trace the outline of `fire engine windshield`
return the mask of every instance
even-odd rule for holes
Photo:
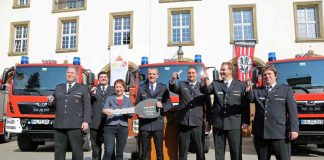
[[[187,80],[187,73],[188,65],[166,65],[162,66],[155,66],[157,67],[159,71],[159,75],[158,82],[168,85],[172,75],[172,73],[177,72],[178,72],[179,76],[178,82],[179,81],[183,81]],[[147,71],[148,67],[142,67],[140,68],[139,77],[139,84],[142,84],[146,82],[147,78]],[[198,71],[198,76],[197,80],[199,81],[200,80],[200,76],[203,74],[203,68],[201,64],[196,64],[195,66],[197,67]],[[175,93],[171,92],[170,91],[170,95],[176,95]]]
[[[286,84],[292,86],[296,93],[318,93],[323,92],[324,86],[324,74],[322,66],[324,66],[324,60],[307,60],[309,61],[287,62],[274,63],[275,68],[278,70],[278,82],[282,84]]]
[[[43,96],[47,96],[53,93],[55,89],[56,85],[63,83],[67,82],[66,81],[65,75],[67,67],[65,66],[30,66],[19,67],[19,65],[16,69],[13,80],[13,95],[24,95]]]

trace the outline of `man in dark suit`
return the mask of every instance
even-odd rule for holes
[[[67,68],[66,75],[67,83],[58,85],[54,91],[53,96],[49,97],[49,104],[54,106],[56,109],[54,124],[54,132],[55,154],[55,160],[65,160],[65,156],[67,149],[68,143],[70,144],[72,151],[72,160],[83,160],[83,133],[89,128],[89,124],[91,120],[91,107],[89,89],[85,86],[81,84],[76,83],[77,79],[78,68],[75,66],[71,66]]]
[[[241,129],[248,127],[250,119],[249,112],[249,104],[245,94],[245,87],[243,82],[233,79],[232,75],[233,69],[233,65],[229,62],[224,62],[221,66],[220,73],[223,81],[213,81],[210,85],[210,83],[206,77],[208,75],[202,76],[202,91],[206,94],[214,94],[214,101],[210,116],[213,127],[213,132],[215,151],[215,160],[224,160],[225,155],[226,139],[228,140],[230,150],[231,160],[238,160],[242,159],[242,133]]]
[[[92,108],[91,117],[90,134],[92,150],[92,159],[95,160],[101,160],[102,151],[101,147],[103,143],[103,130],[106,120],[106,119],[102,112],[105,101],[108,97],[115,94],[115,91],[113,87],[108,84],[108,73],[103,71],[98,74],[98,78],[99,84],[97,87],[92,87],[91,90],[91,96]]]
[[[298,119],[297,105],[294,99],[293,94],[291,87],[275,83],[277,79],[278,74],[276,69],[272,66],[266,66],[263,73],[263,78],[265,86],[259,89],[251,90],[252,86],[247,86],[248,96],[251,102],[255,102],[256,107],[254,120],[252,128],[254,137],[254,143],[257,153],[259,160],[265,160],[270,159],[271,153],[271,149],[278,160],[290,160],[290,145],[289,141],[297,138],[299,129],[298,124],[299,124]]]
[[[202,131],[204,111],[204,107],[206,100],[209,100],[208,96],[206,96],[200,93],[200,82],[197,81],[198,72],[196,66],[189,66],[187,70],[187,81],[182,81],[176,84],[176,80],[178,77],[178,73],[176,72],[172,74],[172,78],[169,83],[169,90],[179,95],[180,100],[179,107],[178,115],[179,131],[179,160],[186,160],[191,138],[193,140],[193,144],[195,148],[196,154],[196,160],[204,160],[204,153],[202,141]]]
[[[164,112],[172,108],[172,104],[170,99],[169,92],[166,85],[161,83],[157,83],[158,75],[158,68],[148,68],[148,82],[139,86],[138,91],[137,99],[136,100],[136,104],[146,99],[162,99],[156,103],[157,107],[161,109],[161,114],[158,118],[154,118],[150,119],[144,118],[139,114],[139,131],[141,142],[141,155],[140,159],[145,160],[150,159],[149,157],[150,149],[151,137],[153,137],[156,151],[157,159],[159,160],[163,160],[163,135],[164,123],[163,112]]]

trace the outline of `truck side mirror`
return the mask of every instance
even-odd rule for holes
[[[130,71],[127,71],[125,78],[126,88],[125,87],[125,92],[128,92],[130,87],[131,79],[131,75]]]
[[[209,69],[213,69],[212,72],[213,76],[213,80],[216,81],[220,80],[219,79],[219,74],[218,69],[217,71],[215,67],[206,67],[206,71],[209,71]]]
[[[125,81],[126,85],[129,86],[130,84],[131,78],[131,74],[128,70],[126,74]]]
[[[219,74],[218,70],[214,69],[216,70],[213,70],[213,80],[218,81],[219,79]]]
[[[255,68],[252,73],[252,82],[254,83],[258,82],[259,70],[256,68]]]
[[[9,73],[14,71],[14,67],[10,67],[12,68],[5,68],[2,75],[2,79],[0,87],[0,90],[5,90],[6,89],[6,85],[5,85],[9,77]]]
[[[89,83],[90,85],[94,85],[94,81],[95,77],[94,73],[90,72],[89,73]]]

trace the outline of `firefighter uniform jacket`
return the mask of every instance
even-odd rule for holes
[[[136,101],[136,104],[146,99],[156,98],[161,97],[162,101],[163,108],[160,113],[162,114],[157,118],[148,119],[142,118],[139,119],[139,130],[142,131],[162,131],[164,127],[164,125],[163,112],[167,111],[172,108],[173,105],[172,105],[169,94],[169,90],[168,90],[166,85],[161,83],[157,83],[156,88],[153,94],[151,94],[149,87],[149,83],[147,82],[144,84],[140,85],[138,89],[138,93]]]
[[[200,82],[196,82],[196,83],[192,89],[191,84],[187,81],[182,81],[178,83],[179,84],[169,82],[169,87],[170,91],[175,92],[173,93],[179,94],[180,101],[179,105],[178,118],[178,122],[183,125],[190,126],[201,126],[203,123],[204,108],[205,102],[206,104],[209,99],[210,101],[209,96],[206,96],[200,92]]]
[[[202,90],[204,93],[209,95],[212,94],[214,95],[214,101],[209,118],[214,128],[225,130],[241,129],[242,123],[246,124],[250,124],[250,109],[248,101],[245,92],[245,86],[243,82],[233,79],[228,89],[223,81],[214,81],[209,85],[202,88]]]
[[[82,122],[86,122],[90,124],[91,120],[91,107],[89,90],[87,86],[80,84],[75,83],[73,87],[71,88],[70,92],[67,92],[66,84],[57,85],[53,95],[55,99],[54,100],[54,105],[56,109],[55,115],[54,126],[55,129],[72,129],[81,128]]]
[[[255,102],[256,108],[255,112],[255,116],[253,124],[253,132],[254,136],[259,138],[266,139],[286,139],[289,132],[298,132],[299,130],[298,123],[297,106],[295,101],[293,97],[293,93],[291,87],[283,85],[277,84],[268,92],[265,87],[248,92],[248,96],[251,102]]]

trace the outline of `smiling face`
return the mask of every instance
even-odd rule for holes
[[[67,82],[71,84],[71,83],[76,82],[77,78],[77,70],[75,68],[71,67],[69,67],[66,72],[66,76]]]
[[[273,71],[269,69],[268,69],[264,71],[263,76],[264,81],[266,85],[272,85],[276,82],[277,76],[274,72],[275,71]]]
[[[115,83],[114,87],[115,89],[116,95],[118,96],[122,96],[125,90],[125,88],[122,83]]]
[[[224,80],[230,80],[232,77],[232,71],[227,64],[223,64],[222,66],[221,64],[220,72],[221,78]]]
[[[108,84],[108,78],[107,74],[100,74],[98,77],[99,84],[104,86]]]
[[[196,69],[194,68],[189,68],[187,72],[187,80],[192,83],[196,81],[197,80],[197,76],[198,74]]]
[[[148,71],[148,79],[149,83],[154,84],[156,81],[157,83],[158,75],[159,77],[158,73],[158,69],[156,68],[149,68]]]

